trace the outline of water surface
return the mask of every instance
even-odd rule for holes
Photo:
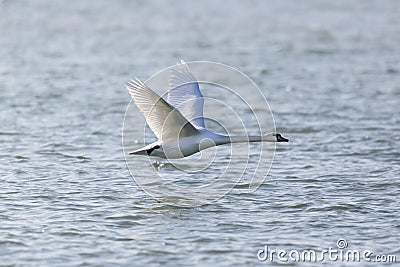
[[[286,1],[277,3],[269,1],[232,2],[228,5],[209,1],[194,3],[179,0],[173,4],[151,1],[6,1],[0,1],[0,174],[0,264],[24,266],[116,266],[180,266],[184,265],[255,266],[262,263],[257,259],[257,251],[267,245],[277,249],[324,249],[335,246],[338,238],[345,238],[351,249],[369,249],[378,254],[399,254],[400,101],[400,4],[396,1],[336,1],[332,3],[317,1]],[[123,120],[129,97],[123,85],[128,79],[137,76],[144,79],[182,58],[188,61],[201,60],[217,61],[234,66],[253,78],[269,100],[278,129],[292,141],[278,147],[270,174],[258,191],[247,195],[247,186],[239,185],[215,204],[193,208],[180,208],[154,201],[133,182],[124,160],[121,138]],[[138,124],[144,123],[142,114],[135,113]],[[140,140],[143,127],[138,127],[137,132]],[[143,171],[153,166],[142,164]]]

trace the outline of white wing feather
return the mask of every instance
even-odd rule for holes
[[[166,141],[193,135],[198,133],[195,127],[191,124],[188,121],[180,112],[169,104],[161,97],[153,91],[145,84],[137,78],[134,80],[130,80],[126,85],[127,88],[132,98],[139,109],[144,114],[147,123],[158,139],[164,142]]]
[[[197,80],[194,76],[185,62],[181,59],[181,63],[179,63],[171,69],[171,74],[169,78],[169,89],[167,101],[173,106],[179,110],[183,116],[197,128],[205,128],[204,120],[203,115],[203,110],[204,100],[200,90]]]

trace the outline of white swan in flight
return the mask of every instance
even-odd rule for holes
[[[261,136],[227,136],[214,133],[205,128],[203,113],[203,106],[204,100],[199,88],[199,84],[186,63],[183,60],[171,69],[171,74],[169,78],[169,89],[167,101],[154,92],[144,83],[137,78],[128,82],[126,86],[133,100],[139,109],[144,114],[147,123],[158,139],[157,141],[144,147],[129,153],[135,155],[143,155],[174,159],[182,158],[196,153],[202,150],[215,146],[232,143],[247,142],[287,142],[290,141],[278,133],[272,133]]]

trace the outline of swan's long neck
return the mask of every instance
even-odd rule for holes
[[[268,135],[260,136],[219,136],[214,144],[219,145],[231,143],[235,143],[252,142],[275,142],[277,141],[275,136],[272,135],[274,134],[266,134]]]
[[[270,135],[265,135],[263,136],[230,136],[230,143],[234,143],[249,142],[276,142],[276,138],[274,136]]]

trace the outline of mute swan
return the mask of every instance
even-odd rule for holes
[[[179,63],[171,69],[171,74],[169,78],[169,89],[167,101],[158,95],[153,91],[144,83],[137,78],[128,82],[126,86],[133,100],[139,109],[144,114],[147,123],[158,139],[158,141],[129,153],[133,155],[144,155],[174,159],[182,158],[196,153],[202,150],[215,146],[232,143],[247,142],[286,142],[290,141],[278,133],[270,133],[263,136],[227,136],[214,133],[205,128],[203,113],[203,106],[204,100],[199,88],[198,82],[185,62],[181,59],[181,63]]]

